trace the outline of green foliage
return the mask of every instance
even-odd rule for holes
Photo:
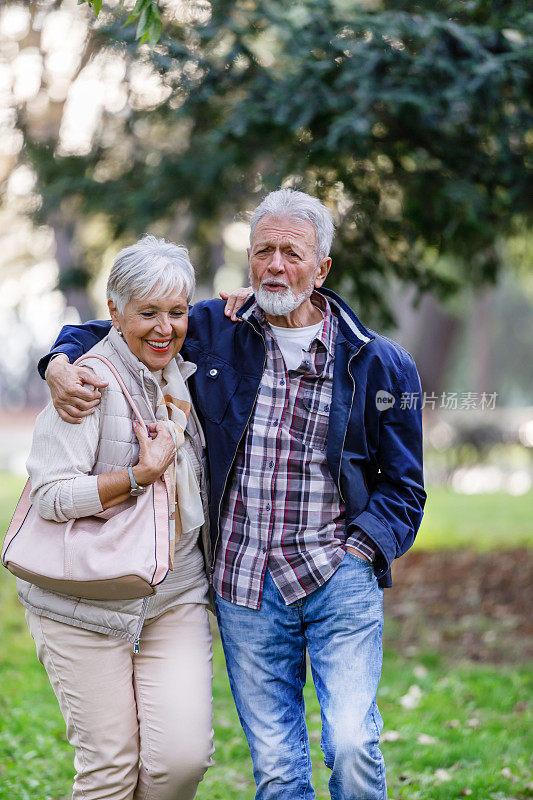
[[[157,42],[161,34],[162,27],[159,4],[154,0],[137,0],[133,9],[123,26],[129,25],[137,21],[135,40],[139,40],[139,44],[143,44],[147,42],[153,47]],[[102,0],[78,0],[78,6],[86,3],[93,8],[96,17],[97,19],[102,8]]]
[[[531,146],[533,135],[531,93],[533,16],[524,3],[419,3],[385,2],[368,12],[356,0],[307,0],[297,5],[278,0],[213,2],[211,18],[202,24],[169,22],[149,58],[170,92],[168,100],[149,110],[132,112],[123,120],[112,120],[114,135],[106,134],[87,158],[55,158],[52,148],[28,141],[28,153],[38,168],[45,210],[74,200],[85,213],[104,212],[111,219],[116,234],[134,235],[175,216],[189,220],[187,239],[205,248],[219,236],[219,224],[250,207],[268,190],[284,184],[319,195],[334,211],[338,227],[331,283],[365,308],[381,308],[386,317],[385,289],[391,277],[448,295],[466,283],[493,282],[502,264],[495,242],[531,220]],[[130,31],[117,25],[107,31],[113,41],[121,41],[131,60],[142,58]],[[119,162],[116,153],[127,141],[129,157]]]

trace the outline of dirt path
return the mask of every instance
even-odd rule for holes
[[[399,648],[404,654],[413,654],[420,650],[439,650],[454,658],[488,662],[516,664],[533,658],[533,550],[522,549],[482,553],[462,550],[430,552],[415,551],[396,561],[393,567],[393,588],[385,591],[384,599],[387,622],[385,628],[385,644]]]

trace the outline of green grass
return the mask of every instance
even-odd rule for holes
[[[447,800],[460,797],[463,790],[471,789],[473,798],[481,800],[507,800],[528,797],[529,754],[532,742],[527,743],[531,719],[520,704],[530,689],[527,670],[506,669],[465,665],[451,671],[440,658],[430,655],[409,661],[386,651],[379,700],[385,724],[384,732],[396,731],[400,738],[393,742],[383,742],[382,748],[387,766],[389,797],[413,800]],[[201,800],[247,800],[252,798],[251,764],[232,704],[225,674],[220,646],[217,642],[215,654],[215,699],[216,765],[206,776],[198,795]],[[330,798],[327,788],[330,772],[323,764],[320,748],[320,711],[312,683],[308,681],[305,692],[308,723],[310,734],[315,789],[320,800]],[[416,684],[421,690],[420,705],[415,709],[406,712],[399,700]],[[432,737],[435,743],[420,744],[420,735]],[[510,768],[512,777],[501,773]]]
[[[425,549],[437,549],[447,547],[465,547],[481,550],[497,548],[510,548],[533,544],[533,527],[531,521],[533,505],[533,491],[520,496],[513,496],[502,493],[471,495],[458,494],[449,489],[437,488],[429,488],[427,501],[423,521],[414,547]]]
[[[390,650],[385,653],[379,701],[385,724],[384,733],[396,732],[397,739],[382,744],[388,771],[389,797],[397,800],[456,800],[469,795],[475,800],[522,800],[533,795],[529,760],[532,749],[530,705],[532,693],[529,671],[525,668],[449,663],[444,656],[426,652],[407,659]],[[14,591],[14,581],[4,569],[0,577],[0,643],[0,800],[68,800],[73,775],[72,752],[66,741],[63,721],[46,675],[39,663]],[[225,672],[220,642],[215,640],[215,765],[207,774],[198,794],[199,800],[252,800],[254,792],[250,758],[233,704]],[[423,545],[444,546],[450,533],[460,529],[469,535],[459,543],[486,547],[489,540],[495,545],[504,522],[499,503],[494,497],[465,498],[434,491],[429,510]],[[329,776],[320,752],[320,711],[310,680],[305,691],[313,761],[314,783],[319,800],[328,798],[327,783]],[[4,530],[22,481],[4,475],[0,481],[0,524]],[[525,498],[505,498],[504,512],[507,525],[520,528],[525,535]],[[421,690],[418,707],[407,711],[400,701],[414,684]]]
[[[22,491],[25,481],[25,479],[6,472],[0,472],[0,535],[2,539],[9,524],[19,496]]]
[[[387,732],[396,731],[400,738],[382,745],[387,765],[390,798],[410,800],[447,800],[461,797],[462,790],[469,789],[477,800],[522,800],[528,796],[529,763],[532,741],[528,742],[531,720],[523,703],[531,694],[527,669],[464,665],[451,669],[443,659],[429,653],[409,660],[386,651],[379,701]],[[2,609],[2,649],[0,657],[0,800],[67,800],[73,775],[72,752],[65,739],[64,725],[46,675],[36,660],[33,643],[26,629],[23,615],[15,600],[11,578],[7,574],[0,579]],[[215,712],[216,762],[199,789],[198,800],[251,800],[254,794],[250,759],[231,698],[218,638],[215,644]],[[329,776],[320,753],[320,712],[312,684],[307,683],[306,700],[317,798],[328,798],[327,783]],[[421,696],[417,709],[405,710],[399,701],[414,684],[420,688]]]

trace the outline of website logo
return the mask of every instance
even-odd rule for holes
[[[384,411],[394,406],[396,399],[392,394],[385,390],[378,390],[375,399],[377,410]]]

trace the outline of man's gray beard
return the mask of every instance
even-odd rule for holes
[[[284,291],[272,292],[268,291],[262,286],[255,292],[255,296],[257,303],[265,313],[274,316],[285,316],[294,311],[310,297],[314,289],[314,284],[312,281],[307,289],[297,295],[288,287]]]

